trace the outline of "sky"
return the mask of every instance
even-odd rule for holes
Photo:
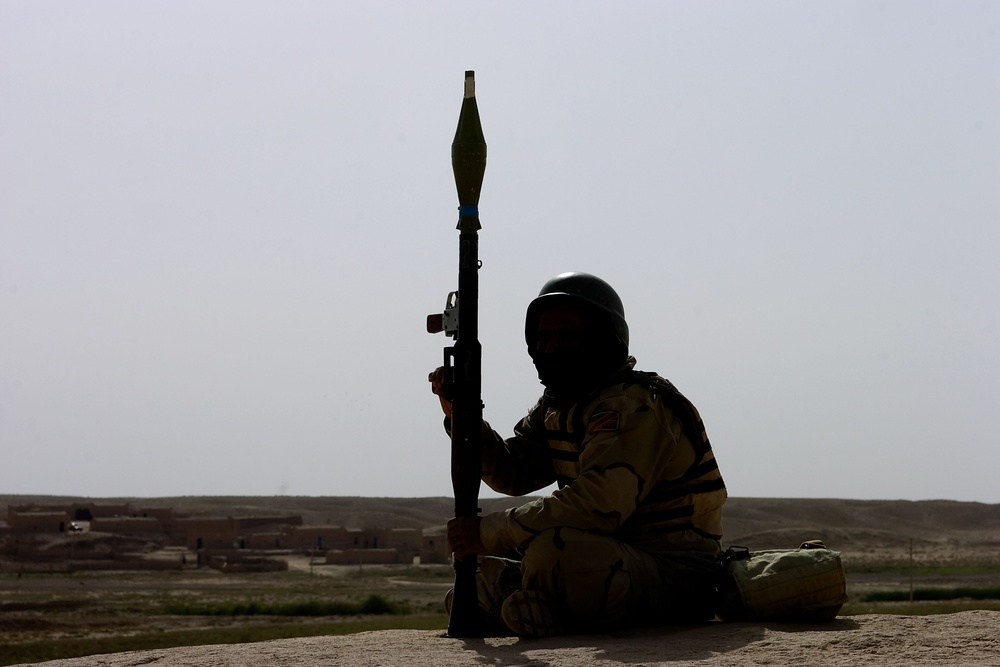
[[[986,0],[797,2],[389,2],[256,1],[42,2],[0,0],[0,493],[108,497],[200,495],[450,496],[450,443],[427,378],[452,340],[424,330],[457,285],[457,198],[449,157],[468,69],[476,70],[477,98],[489,154],[480,203],[480,331],[486,420],[507,436],[541,391],[523,341],[524,308],[549,278],[565,271],[588,271],[612,283],[623,299],[638,367],[667,376],[699,407],[732,497],[1000,500],[1000,4]]]

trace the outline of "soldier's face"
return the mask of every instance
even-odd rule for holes
[[[547,355],[570,352],[579,352],[585,348],[586,340],[586,318],[581,310],[573,307],[561,306],[541,313],[539,317],[537,337],[535,343],[535,351],[540,355]]]

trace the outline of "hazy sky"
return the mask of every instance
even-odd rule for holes
[[[450,496],[449,445],[427,378],[450,339],[424,333],[426,314],[440,311],[457,281],[457,203],[449,156],[467,69],[473,69],[489,156],[481,203],[481,330],[486,418],[504,434],[528,411],[541,390],[523,343],[523,309],[548,278],[567,269],[593,272],[615,285],[624,300],[639,367],[666,375],[700,408],[732,496],[1000,500],[1000,2],[766,2],[37,2],[0,0],[0,492],[105,496],[226,495]]]

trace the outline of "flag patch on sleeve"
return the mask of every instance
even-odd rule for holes
[[[588,428],[588,433],[592,434],[600,432],[615,432],[619,430],[620,424],[619,412],[615,411],[602,411],[594,414],[591,418]]]

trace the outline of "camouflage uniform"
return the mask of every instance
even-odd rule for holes
[[[483,516],[480,537],[490,554],[501,555],[516,551],[524,555],[522,562],[490,557],[482,558],[479,579],[480,603],[493,616],[505,597],[518,588],[545,591],[558,601],[573,630],[601,630],[636,624],[700,621],[711,617],[725,487],[697,410],[667,381],[656,375],[634,371],[635,360],[631,357],[613,382],[579,403],[561,406],[543,397],[506,441],[484,424],[483,479],[493,490],[510,495],[525,495],[557,481],[559,488],[551,494],[513,509]]]

